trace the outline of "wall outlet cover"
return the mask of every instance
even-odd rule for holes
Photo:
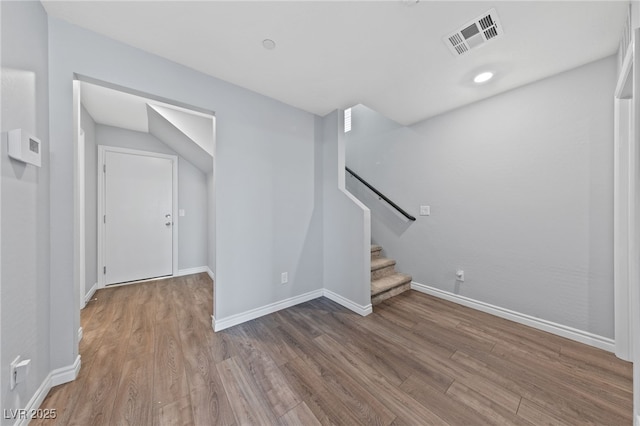
[[[10,389],[12,390],[16,387],[17,383],[16,378],[17,378],[16,369],[18,365],[20,362],[21,357],[19,356],[14,359],[14,360],[10,365]]]

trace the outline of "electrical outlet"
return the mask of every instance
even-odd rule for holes
[[[286,284],[288,281],[288,272],[283,272],[281,275],[281,284]]]
[[[17,377],[17,373],[16,368],[20,361],[21,357],[19,356],[15,358],[15,359],[10,365],[10,389],[12,390],[16,387],[17,383],[16,379]]]
[[[23,360],[18,363],[15,368],[15,380],[16,384],[22,383],[22,382],[26,381],[27,376],[29,372],[29,370],[31,359],[26,359],[28,360]]]
[[[464,282],[465,278],[464,275],[464,270],[457,270],[456,273],[456,280],[462,282]]]
[[[25,360],[21,360],[19,355],[10,365],[10,389],[12,390],[20,383],[24,382],[28,374],[31,360],[29,359]]]
[[[429,216],[430,214],[430,206],[425,205],[421,205],[420,208],[420,215],[423,216]]]

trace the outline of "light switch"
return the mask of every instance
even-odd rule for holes
[[[184,217],[186,214],[184,209],[179,209],[179,215],[180,217]]]
[[[423,216],[429,216],[430,214],[430,206],[426,206],[422,205],[424,206],[420,206],[420,215]]]

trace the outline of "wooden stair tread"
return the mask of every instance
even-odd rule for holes
[[[395,273],[376,280],[371,281],[371,295],[374,296],[405,284],[411,282],[412,276],[406,274],[400,273]]]
[[[382,246],[374,244],[372,244],[371,247],[371,252],[373,252],[380,251],[382,248]]]
[[[396,261],[392,259],[380,257],[381,258],[376,258],[371,260],[371,270],[372,272],[386,267],[392,266],[396,264]]]

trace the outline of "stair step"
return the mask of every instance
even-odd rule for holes
[[[395,273],[372,281],[371,288],[372,304],[375,305],[389,298],[397,295],[405,291],[410,290],[412,278],[410,275],[399,273]]]
[[[371,244],[371,303],[374,305],[378,304],[385,300],[397,295],[405,291],[410,290],[411,286],[412,277],[406,274],[395,272],[396,260],[382,257],[382,246],[375,244]]]
[[[381,258],[372,259],[371,262],[371,271],[373,272],[380,269],[391,266],[394,266],[396,263],[396,261],[392,259],[379,257]]]
[[[387,276],[391,275],[395,273],[395,266],[396,260],[380,257],[371,260],[371,280],[376,280],[381,278]]]
[[[371,281],[371,295],[374,296],[381,293],[406,283],[410,283],[413,278],[409,275],[401,273],[397,273],[375,280]]]

